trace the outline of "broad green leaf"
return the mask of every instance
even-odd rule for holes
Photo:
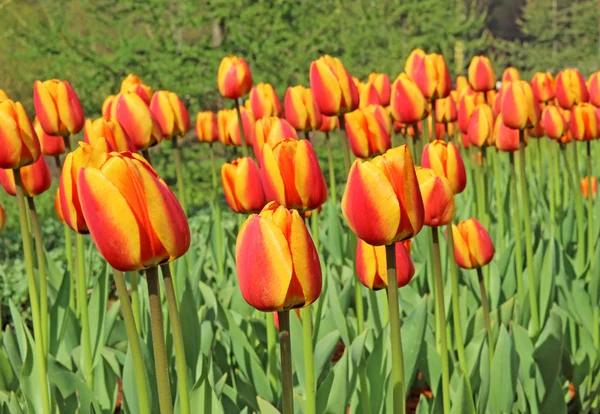
[[[511,412],[515,398],[516,388],[516,384],[519,368],[519,358],[509,334],[503,325],[500,329],[497,344],[496,342],[494,357],[490,374],[491,378],[490,396],[488,403],[488,409],[494,413],[498,413]]]

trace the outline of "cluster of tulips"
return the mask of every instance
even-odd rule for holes
[[[499,89],[491,63],[484,55],[472,58],[467,77],[457,76],[454,90],[444,57],[417,49],[410,54],[401,73],[392,83],[386,74],[372,73],[365,83],[352,77],[337,57],[324,56],[310,64],[310,88],[295,86],[286,89],[283,106],[271,84],[254,84],[247,61],[232,55],[222,60],[217,77],[220,95],[233,101],[233,109],[197,113],[195,129],[198,141],[210,144],[214,189],[218,184],[213,143],[240,147],[243,156],[221,166],[221,181],[226,203],[240,217],[250,214],[238,229],[235,258],[239,288],[246,302],[261,312],[277,312],[281,362],[282,405],[284,414],[294,413],[289,310],[299,308],[304,338],[305,383],[304,412],[316,413],[316,383],[313,351],[311,306],[320,296],[324,280],[318,250],[318,213],[328,198],[336,209],[338,201],[331,132],[338,128],[348,136],[340,141],[347,177],[340,208],[354,236],[356,276],[366,289],[387,290],[392,362],[393,413],[405,413],[405,384],[398,288],[408,285],[416,272],[411,257],[411,240],[426,226],[430,227],[437,336],[441,345],[443,412],[450,413],[450,379],[439,227],[447,237],[454,325],[461,333],[457,267],[477,270],[491,362],[494,350],[483,268],[494,258],[494,244],[486,229],[492,224],[486,206],[486,175],[492,163],[498,207],[501,203],[498,153],[509,152],[515,211],[523,216],[514,221],[516,235],[524,222],[526,261],[521,256],[520,237],[516,237],[518,298],[526,304],[523,269],[528,268],[529,286],[534,286],[533,249],[524,149],[533,138],[550,137],[554,142],[548,156],[552,162],[560,151],[570,166],[566,150],[573,140],[585,142],[587,150],[587,177],[580,179],[570,167],[567,178],[575,191],[579,261],[593,270],[592,202],[598,186],[592,175],[591,141],[599,137],[600,72],[593,74],[586,83],[579,71],[567,68],[553,79],[551,73],[536,73],[531,82],[521,80],[516,68],[506,68]],[[138,271],[145,271],[151,312],[153,349],[161,413],[171,413],[173,408],[165,346],[158,267],[162,273],[175,346],[180,409],[191,413],[183,336],[169,263],[186,254],[190,239],[179,142],[190,129],[190,117],[182,100],[173,91],[154,91],[133,74],[124,79],[119,93],[104,100],[101,119],[85,119],[78,97],[67,80],[35,81],[34,90],[35,117],[32,123],[24,107],[0,90],[0,182],[8,193],[17,197],[33,322],[43,412],[52,412],[47,379],[48,343],[48,309],[43,240],[33,198],[50,188],[52,179],[43,154],[54,158],[61,174],[54,207],[64,225],[69,270],[78,277],[73,285],[82,328],[82,372],[89,385],[94,381],[85,285],[84,236],[89,233],[102,256],[112,268],[134,362],[141,412],[150,412],[147,386],[138,331],[123,272],[132,272],[132,284],[138,284]],[[177,178],[177,197],[153,168],[148,148],[171,139]],[[467,170],[462,156],[468,153],[477,199],[472,218],[455,224],[455,199],[467,186]],[[329,190],[312,142],[317,132],[325,133],[328,152]],[[540,333],[540,314],[534,289],[529,289],[532,337]],[[273,318],[266,318],[269,364],[275,365],[276,328]],[[469,383],[462,334],[455,337],[460,369]],[[365,329],[361,287],[355,284],[359,333]],[[556,223],[556,182],[552,181],[550,200],[552,232]],[[504,245],[504,215],[499,214],[496,244]],[[71,137],[83,130],[84,140],[73,150]],[[588,201],[587,242],[582,199]],[[73,259],[71,232],[75,233],[76,260]],[[35,277],[34,250],[37,254],[39,285]],[[4,212],[0,206],[0,231],[4,225]],[[517,163],[521,193],[517,196]],[[222,251],[218,271],[224,272]],[[398,145],[399,135],[406,144]]]

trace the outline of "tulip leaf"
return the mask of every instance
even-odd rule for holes
[[[294,367],[294,371],[298,378],[298,382],[302,393],[305,393],[305,371],[304,354],[303,329],[301,321],[295,312],[290,312],[289,316],[290,322],[290,337],[295,339],[291,348]],[[272,314],[267,314],[267,318],[271,318]]]
[[[93,366],[96,366],[100,361],[102,348],[105,343],[105,339],[104,335],[108,295],[109,279],[109,275],[112,270],[108,264],[105,264],[104,268],[96,280],[96,284],[93,289],[88,303],[90,340],[92,348],[92,354]]]
[[[405,389],[408,391],[416,372],[417,361],[425,342],[424,339],[425,329],[427,325],[427,303],[428,297],[426,294],[417,304],[415,308],[408,317],[401,327],[402,346],[404,351]]]
[[[326,365],[331,359],[339,343],[340,339],[340,335],[338,330],[334,330],[323,337],[317,344],[314,351],[315,367],[315,378],[319,378],[324,369]]]
[[[543,262],[540,275],[541,275],[539,282],[539,304],[540,326],[543,327],[554,299],[555,291],[555,275],[559,273],[560,262],[559,264],[560,253],[558,253],[559,248],[553,238],[544,252]]]
[[[337,289],[335,283],[330,283],[328,287],[328,301],[330,306],[330,310],[332,314],[337,328],[340,333],[340,335],[346,346],[350,346],[351,342],[348,328],[346,316],[341,307],[339,298],[340,294]]]
[[[196,304],[193,295],[193,290],[189,283],[189,279],[180,279],[180,282],[185,282],[183,293],[180,297],[180,302],[179,309],[181,317],[181,326],[184,333],[183,337],[186,360],[188,368],[188,372],[195,372],[200,352],[200,323],[198,316]]]
[[[505,327],[501,325],[500,329],[490,373],[490,393],[488,405],[488,409],[494,413],[498,413],[511,412],[516,393],[516,385],[519,369],[519,358],[514,346],[513,342]]]
[[[541,405],[540,409],[540,413],[565,414],[569,411],[565,401],[563,394],[562,388],[557,378],[553,383],[547,394],[547,397]]]
[[[267,401],[258,396],[257,399],[259,407],[259,412],[262,414],[280,414],[280,411],[278,410],[271,404]]]
[[[542,400],[542,404],[548,398],[550,393],[559,374],[561,366],[563,342],[562,327],[562,322],[559,316],[552,312],[547,323],[540,335],[538,339],[533,357],[535,359],[541,375],[542,382],[538,384],[538,394]]]
[[[452,398],[452,408],[449,414],[475,414],[475,408],[472,397],[469,393],[467,384],[466,383],[465,377],[461,374],[458,379],[459,383],[458,391],[456,396]]]
[[[343,263],[343,239],[339,213],[336,203],[332,202],[328,202],[326,206],[327,210],[327,242],[325,245],[331,256],[334,260],[334,263],[339,266]]]

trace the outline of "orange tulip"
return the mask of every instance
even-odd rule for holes
[[[374,84],[370,82],[366,82],[359,90],[359,108],[363,108],[372,105],[381,105],[381,100],[378,92]]]
[[[10,99],[8,95],[4,90],[0,89],[0,101],[6,100]],[[1,205],[0,207],[1,209]]]
[[[422,229],[424,216],[422,197],[419,189],[412,156],[405,144],[387,151],[384,155],[376,157],[369,161],[355,161],[351,167],[342,201],[342,211],[352,231],[361,239],[374,246],[385,245],[414,237]]]
[[[452,222],[456,210],[453,190],[450,183],[446,177],[437,175],[434,170],[428,168],[416,167],[416,174],[423,202],[424,210],[424,224],[433,227],[441,226]]]
[[[547,102],[553,100],[555,96],[555,83],[552,74],[549,72],[536,72],[533,77],[531,83],[532,88],[535,99],[540,102]]]
[[[494,125],[494,121],[492,111],[489,105],[485,104],[478,104],[474,111],[469,122],[468,133],[470,143],[478,147],[489,146],[494,145],[494,137],[493,133]]]
[[[379,96],[379,101],[382,106],[387,106],[390,104],[391,92],[391,85],[390,80],[387,74],[379,73],[371,73],[368,78],[368,82],[373,84]]]
[[[600,107],[600,71],[599,71],[592,74],[589,78],[587,83],[587,87],[589,92],[589,99],[590,103],[596,107]]]
[[[520,150],[520,139],[519,130],[508,127],[503,121],[503,117],[501,113],[496,119],[493,134],[494,132],[494,139],[497,150],[512,152]]]
[[[460,152],[454,143],[447,143],[441,140],[436,140],[431,143],[426,144],[423,150],[421,164],[423,167],[432,169],[436,174],[447,178],[455,195],[461,192],[465,189],[467,181],[466,170]]]
[[[117,96],[113,95],[109,95],[103,102],[101,112],[103,117],[110,117],[112,113],[112,106]]]
[[[458,109],[457,116],[459,127],[462,133],[467,135],[471,117],[477,105],[484,103],[483,99],[481,95],[474,93],[466,94],[461,98],[460,103]]]
[[[322,116],[317,108],[310,89],[299,85],[287,89],[284,101],[284,109],[285,117],[290,124],[298,131],[308,131],[318,129],[321,125]]]
[[[254,152],[257,159],[261,158],[264,144],[267,143],[272,147],[277,143],[287,138],[289,138],[297,140],[298,138],[296,131],[290,123],[284,119],[275,117],[266,117],[257,121],[254,126],[253,145]]]
[[[29,197],[33,197],[41,194],[50,188],[52,181],[51,174],[44,157],[40,157],[34,163],[20,168],[20,175],[25,196]],[[0,169],[0,183],[8,194],[12,196],[16,196],[16,192],[13,169]]]
[[[320,296],[322,284],[321,268],[317,251],[302,218],[296,210],[289,210],[272,201],[257,215],[251,215],[242,226],[236,240],[236,265],[238,281],[242,295],[248,304],[261,311],[279,311],[304,307],[314,302]]]
[[[334,116],[328,116],[322,115],[321,122],[321,126],[319,127],[319,131],[324,132],[330,132],[338,128],[339,128],[339,118],[338,118]]]
[[[457,120],[457,107],[455,102],[452,96],[448,96],[448,97],[435,100],[435,108],[436,122],[441,123],[448,123],[453,122]]]
[[[32,125],[22,104],[9,99],[0,102],[0,149],[0,168],[5,169],[14,169],[31,164],[39,158],[41,149],[39,142]]]
[[[219,91],[224,98],[237,99],[246,95],[250,90],[252,86],[252,77],[251,72],[247,63],[243,58],[239,58],[234,55],[232,55],[222,59],[218,71],[218,87]]]
[[[568,125],[559,107],[553,106],[546,106],[543,111],[540,123],[542,125],[546,135],[553,139],[560,139],[565,133],[567,129]]]
[[[449,71],[443,56],[435,53],[424,55],[420,49],[416,49],[408,58],[405,67],[405,71],[410,78],[416,83],[424,97],[429,100],[447,97],[450,93],[451,87],[451,80]]]
[[[503,121],[506,126],[515,129],[522,129],[534,127],[538,122],[538,107],[534,99],[532,90],[529,84],[525,81],[516,81],[507,83],[503,86],[501,110]]]
[[[154,93],[150,105],[150,109],[160,127],[164,139],[170,140],[173,137],[183,137],[190,128],[190,118],[187,109],[182,101],[177,94],[165,90],[161,90]]]
[[[395,120],[407,124],[415,124],[424,118],[427,114],[426,109],[427,107],[425,98],[418,87],[406,74],[402,73],[398,77],[394,82],[392,86],[391,101],[391,112]]]
[[[259,212],[266,205],[266,200],[261,180],[259,168],[255,161],[249,157],[237,159],[230,163],[224,163],[221,169],[222,184],[226,201],[230,208],[236,213],[248,213]]]
[[[67,136],[77,134],[83,128],[84,120],[84,116],[81,104],[75,92],[68,81],[62,81],[55,79],[42,82],[38,80],[34,84],[34,105],[36,114],[44,131],[50,135],[59,136]]]
[[[2,232],[5,227],[6,221],[6,214],[1,204],[0,207],[0,232]]]
[[[86,120],[84,128],[84,141],[92,146],[98,139],[102,138],[106,140],[109,151],[123,152],[124,151],[137,152],[136,146],[121,126],[115,119],[102,117],[95,120],[89,119]]]
[[[282,110],[281,103],[272,85],[265,83],[260,83],[251,88],[249,100],[253,114],[257,120],[264,117],[273,116],[278,117],[282,115]]]
[[[196,124],[195,130],[198,141],[211,143],[215,142],[218,138],[218,129],[217,118],[214,112],[210,111],[202,111],[197,113]]]
[[[589,141],[598,138],[598,123],[595,112],[595,107],[587,102],[574,105],[571,112],[570,131],[574,139],[580,141]]]
[[[585,177],[580,181],[580,185],[581,191],[583,195],[586,199],[591,196],[590,195],[589,184],[590,178],[586,177]],[[591,195],[592,199],[595,199],[595,197],[598,191],[597,186],[597,178],[595,177],[591,177]]]
[[[162,139],[162,133],[161,128],[149,108],[141,98],[135,92],[125,92],[117,95],[111,106],[111,111],[110,118],[116,119],[121,126],[134,143],[138,150],[143,150],[158,144]]]
[[[468,269],[479,268],[489,263],[493,258],[495,251],[493,243],[486,229],[475,219],[473,218],[460,222],[457,226],[453,224],[452,228],[454,243],[455,258],[457,263],[461,268]]]
[[[556,79],[556,98],[560,106],[565,109],[571,109],[575,104],[589,101],[589,94],[582,74],[577,69],[567,69],[558,73]]]
[[[521,79],[519,72],[516,68],[511,66],[507,66],[504,70],[502,77],[502,83],[514,82],[515,81],[520,81]]]
[[[468,70],[468,76],[469,82],[474,91],[488,91],[496,88],[496,77],[491,63],[487,57],[481,55],[479,56],[474,56],[471,61]]]
[[[382,289],[387,288],[388,284],[387,265],[386,250],[385,246],[373,246],[359,239],[356,248],[356,270],[359,281],[366,287],[375,291]],[[396,273],[399,288],[407,285],[411,280],[415,273],[414,263],[410,257],[411,239],[406,241],[395,243]]]
[[[64,154],[66,151],[65,142],[62,136],[53,136],[46,134],[36,116],[34,119],[33,126],[40,143],[41,151],[42,154],[50,156],[54,156]]]
[[[366,158],[385,153],[391,146],[391,120],[387,112],[382,106],[376,105],[372,105],[365,108],[360,108],[344,115],[349,143],[354,155],[360,158]]]
[[[144,84],[140,78],[133,74],[130,74],[122,81],[120,91],[121,93],[126,92],[133,92],[137,94],[146,104],[146,105],[150,105],[151,99],[153,95],[153,92],[151,87]]]
[[[312,94],[319,110],[324,115],[329,116],[340,115],[356,109],[359,105],[359,92],[350,75],[339,59],[326,55],[312,62],[310,68],[310,82]]]

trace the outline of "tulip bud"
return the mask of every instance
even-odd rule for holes
[[[457,107],[455,102],[452,96],[448,96],[448,97],[435,100],[435,108],[436,122],[441,123],[448,123],[453,122],[457,120]]]
[[[598,191],[597,188],[597,178],[592,176],[590,180],[590,178],[586,176],[580,181],[580,185],[581,191],[583,195],[586,200],[591,194],[592,199],[595,199],[595,197]],[[591,179],[591,193],[590,195],[589,183]]]
[[[464,88],[470,88],[470,86],[468,80],[465,76],[459,74],[456,78],[455,85],[455,89],[458,94],[461,94]]]
[[[589,94],[582,74],[577,69],[567,69],[558,73],[556,79],[556,98],[560,106],[564,109],[571,109],[575,104],[589,101]]]
[[[254,126],[253,145],[254,152],[257,159],[261,159],[262,150],[265,143],[269,144],[272,148],[279,142],[285,139],[290,138],[296,140],[298,139],[296,131],[290,123],[284,119],[276,117],[266,117],[257,121]]]
[[[355,161],[350,170],[344,194],[342,200],[342,211],[352,231],[361,239],[372,245],[378,246],[408,239],[414,237],[422,228],[424,215],[422,198],[419,189],[412,156],[405,144],[387,151],[384,155],[376,157],[369,161]]]
[[[328,116],[322,115],[321,120],[321,126],[319,127],[319,131],[322,132],[330,132],[338,128],[339,128],[339,118],[334,116]]]
[[[540,102],[547,102],[553,100],[555,96],[555,83],[552,74],[549,72],[538,72],[534,74],[531,83],[532,89],[535,99]]]
[[[363,89],[359,88],[359,102],[360,100],[359,108],[363,108],[372,105],[381,105],[381,100],[377,91],[376,87],[370,82],[368,82],[361,87]]]
[[[306,140],[283,139],[272,147],[267,143],[263,146],[260,163],[263,176],[263,184],[266,196],[268,201],[274,201],[286,207],[303,211],[316,209],[326,201],[328,195],[326,183],[313,148],[310,142]]]
[[[402,73],[398,77],[394,82],[392,86],[391,101],[391,108],[394,119],[405,124],[415,124],[427,116],[426,107],[426,102],[425,98],[418,87],[406,74]]]
[[[451,81],[449,71],[443,56],[435,53],[424,55],[417,49],[414,53],[412,60],[407,62],[405,66],[405,70],[408,76],[416,83],[424,97],[428,100],[432,100],[446,97],[450,94],[451,86]]]
[[[319,110],[324,115],[329,116],[340,115],[356,109],[359,104],[359,92],[350,75],[339,59],[326,55],[311,63],[310,72],[310,82],[312,94]]]
[[[227,134],[229,137],[229,141],[233,144],[225,144],[228,145],[242,146],[242,138],[240,133],[239,122],[237,111],[233,109],[227,119]],[[240,107],[240,113],[245,140],[247,145],[253,145],[253,132],[255,124],[255,118],[251,110],[249,110],[243,107]]]
[[[502,83],[514,82],[515,81],[520,81],[521,79],[519,72],[516,68],[511,66],[507,66],[504,70],[502,77]]]
[[[0,168],[5,169],[14,169],[31,164],[39,158],[41,149],[40,144],[25,110],[22,104],[9,99],[0,102],[0,149]]]
[[[252,76],[248,64],[243,58],[239,58],[234,55],[232,55],[222,59],[218,71],[218,85],[219,91],[224,98],[237,99],[246,95],[250,90],[252,86]]]
[[[41,194],[50,188],[52,181],[51,174],[44,157],[41,156],[32,164],[19,168],[24,194],[28,197],[33,197]],[[7,193],[12,196],[16,196],[16,192],[13,169],[0,169],[0,183]]]
[[[599,71],[592,74],[589,78],[587,83],[587,87],[589,92],[589,97],[590,103],[596,107],[600,107],[600,71]]]
[[[84,118],[83,109],[77,96],[68,81],[62,81],[54,79],[42,82],[38,80],[34,84],[34,105],[36,113],[42,127],[49,135],[59,136],[67,136],[77,134],[83,128]]]
[[[115,95],[110,95],[103,101],[101,112],[103,117],[110,117],[112,113],[112,107],[116,97]]]
[[[494,139],[497,150],[512,152],[520,150],[520,137],[519,130],[510,128],[503,122],[503,117],[501,113],[496,119],[494,129]]]
[[[215,142],[218,138],[218,129],[217,118],[213,111],[202,111],[197,113],[196,124],[196,136],[198,141],[211,143]]]
[[[525,137],[536,138],[541,138],[544,136],[544,132],[543,127],[539,121],[533,128],[526,129],[525,132]]]
[[[474,56],[471,61],[468,70],[468,76],[469,82],[474,91],[488,91],[496,88],[496,77],[491,63],[487,57],[481,55],[479,56]]]
[[[477,105],[484,102],[480,97],[480,95],[472,93],[473,94],[466,94],[461,98],[460,103],[458,109],[457,115],[459,127],[463,134],[467,134],[471,117]]]
[[[130,74],[122,81],[120,91],[121,93],[126,92],[132,92],[138,95],[146,104],[146,105],[150,105],[151,99],[153,95],[152,87],[143,84],[140,78],[133,74]]]
[[[136,146],[121,126],[115,119],[102,117],[95,120],[89,119],[86,120],[84,128],[84,141],[92,146],[98,140],[102,138],[106,140],[109,152],[113,151],[120,152],[126,151],[137,152]]]
[[[2,232],[5,227],[6,221],[6,214],[1,204],[0,207],[0,232]]]
[[[4,90],[0,89],[0,101],[6,100],[10,99],[8,95]],[[0,207],[1,209],[1,205]]]
[[[545,132],[547,136],[553,139],[560,139],[565,133],[568,125],[567,124],[560,109],[555,106],[546,106],[542,112],[541,123]]]
[[[161,128],[149,108],[139,96],[133,92],[125,92],[117,95],[111,107],[111,113],[110,118],[116,119],[121,126],[134,143],[138,150],[143,150],[158,144],[162,139],[162,133]]]
[[[461,222],[457,226],[453,224],[452,228],[456,263],[462,268],[468,269],[479,268],[489,263],[493,258],[495,251],[492,241],[488,233],[482,225],[476,219],[472,218]]]
[[[587,141],[595,139],[598,137],[598,123],[595,112],[594,106],[588,103],[580,103],[573,106],[571,113],[570,131],[574,139],[580,141]]]
[[[368,78],[368,82],[373,84],[378,94],[380,103],[383,106],[387,106],[390,104],[391,92],[391,85],[390,80],[387,74],[379,73],[371,73]]]
[[[494,134],[493,136],[494,123],[492,111],[489,105],[485,104],[479,104],[474,110],[469,123],[468,132],[470,143],[478,147],[494,145]]]
[[[452,188],[454,194],[459,194],[465,189],[467,180],[466,171],[460,152],[454,143],[447,143],[441,140],[436,140],[431,143],[426,144],[423,150],[421,165],[426,168],[432,169],[436,174],[447,178]]]
[[[485,95],[483,102],[487,103],[493,109],[494,109],[499,94],[496,90],[489,90],[484,93]]]
[[[372,105],[365,108],[360,108],[344,115],[349,143],[354,155],[360,158],[366,158],[385,153],[391,146],[391,121],[387,113],[384,108],[378,105]]]
[[[222,184],[226,201],[230,208],[236,213],[248,213],[259,212],[266,205],[266,200],[261,180],[259,168],[254,160],[249,157],[237,159],[230,163],[224,163],[221,169]]]
[[[257,120],[262,118],[271,116],[278,117],[282,115],[282,110],[281,103],[272,85],[265,83],[260,83],[251,88],[249,100],[253,114]]]
[[[534,127],[538,122],[538,108],[534,100],[533,93],[529,84],[524,81],[507,82],[503,87],[501,110],[503,121],[506,126],[515,129],[522,129]]]
[[[304,131],[317,130],[321,125],[321,120],[322,116],[317,108],[310,89],[300,85],[293,87],[288,87],[284,100],[284,105],[285,117],[290,124],[298,131]]]
[[[186,134],[190,127],[190,118],[186,107],[177,94],[164,90],[154,92],[150,105],[150,109],[160,127],[164,139],[170,140],[173,137],[182,137]]]
[[[50,156],[54,156],[64,154],[66,151],[65,142],[62,136],[53,136],[46,134],[36,116],[34,119],[33,126],[40,143],[41,151],[42,154]]]
[[[453,190],[447,178],[443,176],[438,176],[431,168],[416,167],[416,174],[423,202],[424,210],[424,224],[433,227],[441,226],[452,222],[456,210]]]
[[[387,288],[388,284],[386,246],[373,246],[359,239],[357,244],[356,253],[356,270],[359,281],[366,287],[375,291],[382,289]],[[395,243],[396,275],[399,288],[407,285],[411,280],[415,273],[415,269],[414,264],[410,257],[411,240]]]

